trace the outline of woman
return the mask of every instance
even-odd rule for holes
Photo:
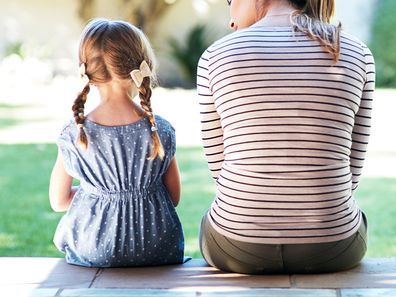
[[[355,266],[362,260],[367,248],[367,221],[353,196],[357,188],[362,170],[369,134],[375,75],[374,61],[369,49],[357,39],[341,31],[341,27],[329,24],[334,12],[334,0],[228,0],[231,7],[231,28],[237,31],[216,42],[202,55],[198,68],[198,90],[201,108],[203,144],[209,167],[216,182],[216,199],[202,221],[200,240],[202,254],[209,264],[225,271],[254,274],[269,273],[313,273],[341,271]]]

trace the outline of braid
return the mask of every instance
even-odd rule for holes
[[[143,79],[143,82],[139,89],[140,104],[149,120],[152,127],[156,127],[156,124],[154,116],[151,105],[151,99],[152,91],[150,85],[150,78],[147,77]],[[160,139],[157,131],[152,131],[152,136],[153,146],[151,154],[148,160],[153,160],[159,156],[162,160],[164,157],[164,150]]]
[[[72,109],[74,116],[75,122],[79,130],[78,144],[85,150],[88,148],[88,141],[87,136],[84,129],[84,123],[85,119],[84,112],[84,106],[86,102],[88,93],[89,93],[90,89],[89,82],[84,88],[81,93],[79,93],[73,104]]]

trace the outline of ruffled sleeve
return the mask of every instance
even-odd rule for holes
[[[71,176],[75,178],[77,177],[77,173],[73,164],[77,164],[78,161],[76,149],[72,132],[72,123],[68,123],[70,124],[65,125],[59,135],[57,139],[57,145],[61,154],[64,164],[66,172]]]

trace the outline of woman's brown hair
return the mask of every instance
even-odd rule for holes
[[[340,54],[340,39],[341,25],[340,23],[336,26],[330,23],[335,11],[335,0],[288,0],[292,5],[298,9],[297,12],[292,15],[292,23],[295,29],[305,33],[312,38],[318,40],[326,50],[334,56],[334,60],[338,61]]]
[[[87,24],[82,34],[79,50],[79,56],[80,64],[84,64],[85,68],[85,73],[89,80],[81,93],[80,92],[74,102],[72,109],[74,113],[75,121],[79,128],[79,142],[84,149],[88,148],[88,141],[86,133],[84,130],[84,106],[90,89],[88,84],[100,84],[110,82],[112,79],[129,80],[133,81],[130,75],[131,71],[138,69],[143,61],[146,61],[152,72],[151,77],[145,77],[141,85],[138,89],[142,107],[152,127],[152,136],[153,146],[149,159],[154,159],[158,157],[164,158],[164,151],[156,127],[155,117],[152,110],[151,103],[152,86],[155,79],[154,68],[155,70],[155,60],[152,48],[148,40],[142,31],[128,23],[123,21],[113,21],[105,19],[95,19]]]
[[[340,38],[341,26],[340,22],[337,26],[330,23],[335,11],[335,0],[287,0],[296,10],[291,16],[292,24],[295,30],[305,33],[313,39],[318,40],[325,49],[334,56],[334,60],[338,61],[340,54]],[[264,12],[263,8],[265,1],[271,1],[269,0],[257,0],[261,5],[258,9],[259,12]]]

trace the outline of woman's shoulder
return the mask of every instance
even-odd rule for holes
[[[357,37],[345,31],[341,31],[340,39],[341,47],[348,50],[350,55],[356,54],[357,55],[364,58],[366,65],[373,64],[374,62],[374,58],[372,53],[368,46],[361,40]]]
[[[360,48],[363,50],[368,49],[368,46],[360,39],[354,35],[351,34],[345,31],[341,31],[340,40],[341,38],[341,44],[343,43],[350,46],[354,46],[355,47]]]
[[[242,36],[246,33],[246,29],[244,29],[230,33],[215,41],[206,49],[206,52],[209,53],[215,52],[218,48],[226,45],[233,42],[234,39]]]
[[[232,40],[240,34],[239,30],[229,34],[217,40],[210,45],[204,52],[201,56],[198,65],[198,67],[202,67],[206,68],[205,66],[209,61],[213,55],[217,52],[218,49],[227,46],[227,44],[232,42]]]
[[[222,52],[225,48],[229,49],[231,47],[240,47],[240,44],[243,43],[255,42],[261,38],[265,38],[266,42],[274,38],[290,37],[291,33],[293,33],[293,27],[271,27],[255,26],[251,26],[246,28],[238,30],[226,35],[214,42],[208,47],[203,56],[208,59],[212,56],[215,57],[218,52]]]

